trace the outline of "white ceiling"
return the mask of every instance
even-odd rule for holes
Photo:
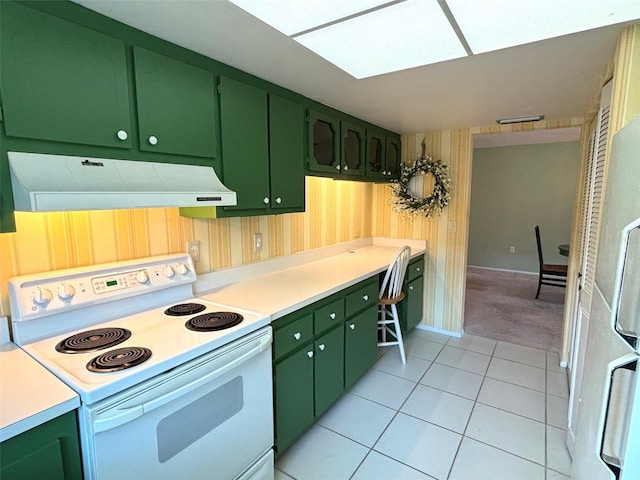
[[[124,23],[252,74],[350,114],[399,133],[406,133],[494,124],[497,119],[543,114],[549,119],[581,117],[594,97],[615,47],[616,40],[625,24],[619,24],[519,46],[358,80],[286,36],[226,0],[174,0],[148,1],[72,0],[78,3]]]

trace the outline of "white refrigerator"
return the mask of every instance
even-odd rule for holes
[[[595,276],[595,281],[582,384],[580,409],[576,427],[576,436],[571,479],[576,480],[640,480],[640,348],[638,337],[640,329],[640,115],[614,135],[607,178]]]

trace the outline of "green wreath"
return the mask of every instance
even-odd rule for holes
[[[448,175],[448,171],[449,167],[440,160],[435,161],[429,156],[423,153],[416,160],[413,164],[402,164],[400,178],[391,185],[396,197],[394,204],[397,210],[405,211],[414,214],[422,214],[428,218],[434,211],[439,213],[449,204],[450,198],[451,181]],[[431,174],[435,179],[433,191],[428,195],[424,197],[416,196],[409,188],[409,183],[412,178],[417,175],[424,175]]]

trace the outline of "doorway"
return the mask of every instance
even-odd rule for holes
[[[464,332],[540,349],[559,352],[561,348],[563,310],[565,289],[543,286],[539,300],[535,299],[538,274],[538,261],[534,230],[534,225],[540,225],[545,263],[567,263],[568,258],[560,255],[557,245],[569,243],[580,156],[580,127],[510,132],[473,135],[473,158],[464,324]]]

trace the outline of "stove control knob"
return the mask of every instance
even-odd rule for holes
[[[177,268],[178,268],[178,272],[182,275],[187,275],[189,272],[189,268],[184,263],[180,263]]]
[[[53,296],[50,290],[46,289],[41,289],[39,286],[33,294],[32,299],[34,304],[42,307],[46,307],[50,302],[52,300]]]
[[[71,285],[66,284],[62,283],[58,288],[57,294],[59,298],[63,301],[69,301],[72,299],[75,294],[75,288]]]
[[[150,278],[146,270],[141,270],[136,273],[136,280],[141,284],[148,284],[150,280]]]
[[[172,278],[175,274],[175,270],[169,265],[167,265],[164,269],[163,271],[164,275],[168,278]]]

